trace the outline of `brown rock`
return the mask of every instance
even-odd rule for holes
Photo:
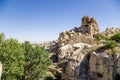
[[[82,19],[81,23],[82,23],[81,27],[80,27],[83,34],[88,33],[93,36],[99,33],[99,29],[96,19],[93,18],[89,16],[84,16]]]

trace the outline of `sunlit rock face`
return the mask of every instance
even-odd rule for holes
[[[120,69],[119,71],[120,68],[120,64],[119,66],[120,60],[120,55],[119,54],[117,55],[108,55],[103,53],[99,54],[100,53],[94,53],[93,55],[93,52],[90,56],[89,65],[90,69],[89,72],[90,70],[89,74],[90,74],[89,80],[119,80],[117,79],[116,78],[117,74],[120,78]]]

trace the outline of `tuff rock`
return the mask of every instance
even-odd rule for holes
[[[98,51],[96,50],[98,46],[103,46],[103,44],[101,45],[97,45],[95,41],[95,37],[96,35],[101,33],[106,36],[115,34],[115,33],[120,31],[120,29],[116,28],[115,30],[114,28],[106,29],[106,31],[102,32],[99,31],[99,28],[96,19],[93,18],[89,16],[85,16],[82,18],[81,25],[81,26],[77,28],[77,27],[74,28],[69,31],[65,31],[61,33],[60,34],[58,40],[58,50],[57,54],[58,58],[58,63],[61,63],[62,61],[62,68],[61,79],[64,80],[119,80],[120,78],[120,54],[119,56],[120,51],[119,50],[118,54],[110,54],[111,52],[110,53]],[[119,48],[120,50],[120,47]]]
[[[60,35],[58,41],[58,45],[59,47],[64,46],[69,43],[69,44],[73,44],[81,42],[83,43],[94,44],[95,43],[94,36],[98,34],[99,34],[99,29],[96,19],[93,18],[89,16],[84,16],[81,21],[81,26],[79,28],[75,27],[75,28],[69,31],[67,31],[60,33]]]

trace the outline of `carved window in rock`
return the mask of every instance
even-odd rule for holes
[[[88,25],[85,25],[84,31],[86,32],[84,33],[89,33],[90,29]]]

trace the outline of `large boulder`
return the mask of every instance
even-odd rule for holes
[[[70,59],[65,60],[64,64],[62,68],[63,68],[62,77],[63,80],[86,80],[87,75],[86,74],[88,73],[88,69],[89,65],[88,67],[89,62],[87,57],[89,56],[85,54],[87,53],[82,52],[84,53],[82,53],[80,49],[75,50],[73,53],[72,51],[72,55],[68,58]]]
[[[59,48],[58,51],[58,58],[59,60],[57,61],[61,61],[63,59],[69,59],[71,56],[78,54],[78,52],[85,48],[89,47],[93,46],[92,45],[84,43],[78,43],[74,44],[68,44]],[[72,57],[72,58],[73,58],[74,57]]]
[[[64,61],[63,65],[62,66],[62,74],[61,78],[64,80],[85,80],[87,76],[86,74],[88,73],[88,65],[89,63],[88,58],[89,54],[88,56],[87,51],[81,51],[85,48],[88,48],[92,46],[92,45],[84,43],[78,43],[71,45],[69,44],[62,47],[61,47],[59,51],[60,51],[59,54],[59,62],[60,64],[62,60],[62,62]]]
[[[117,75],[120,76],[120,55],[118,54],[109,55],[102,53],[92,53],[90,56],[89,65],[90,69],[89,72],[90,70],[89,74],[90,74],[89,80],[119,80],[117,79],[116,78]]]

